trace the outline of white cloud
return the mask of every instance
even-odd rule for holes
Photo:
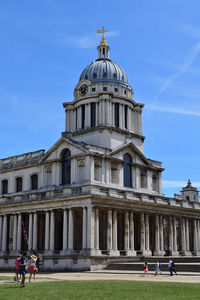
[[[92,34],[90,34],[83,36],[68,36],[60,35],[54,38],[55,42],[60,45],[69,45],[75,47],[84,49],[91,48],[92,48],[99,44],[101,39],[101,35],[99,35],[96,33]],[[105,35],[108,36],[113,37],[121,35],[119,31],[110,31]]]
[[[190,24],[183,24],[180,26],[178,27],[182,30],[180,31],[184,31],[185,34],[191,37],[195,38],[200,39],[200,27],[195,26]]]
[[[187,181],[173,181],[163,180],[162,182],[163,188],[182,188],[186,186],[187,185]],[[196,187],[200,187],[200,182],[192,182],[192,186]]]
[[[188,115],[192,115],[195,116],[200,117],[200,112],[196,111],[185,110],[180,108],[159,106],[155,105],[150,105],[152,106],[145,106],[145,109],[152,111],[164,112],[180,114]]]
[[[185,62],[181,65],[177,71],[173,73],[165,80],[158,93],[154,98],[152,106],[155,106],[155,104],[157,101],[160,95],[164,93],[174,81],[187,71],[192,64],[195,60],[197,56],[200,52],[200,42],[193,47],[192,47],[189,55]]]

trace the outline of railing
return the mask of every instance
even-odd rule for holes
[[[45,189],[40,189],[40,190],[21,193],[10,194],[6,195],[0,195],[0,205],[6,205],[18,203],[22,203],[55,199],[67,198],[72,197],[88,195],[99,196],[114,199],[121,201],[133,201],[151,204],[168,207],[183,208],[191,209],[200,210],[200,202],[191,202],[188,200],[182,200],[174,198],[170,198],[157,194],[157,195],[145,193],[134,191],[129,191],[123,190],[107,187],[102,187],[97,185],[93,185],[87,182],[87,183],[80,185],[76,184],[67,186],[52,186]]]
[[[5,166],[10,166],[10,165],[14,166],[23,162],[29,161],[33,160],[38,159],[45,154],[45,150],[41,149],[43,150],[34,151],[36,152],[31,152],[23,154],[16,156],[9,157],[4,159],[0,159],[0,169],[7,167]]]

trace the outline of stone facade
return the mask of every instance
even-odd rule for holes
[[[66,128],[61,137],[47,152],[41,150],[0,160],[0,269],[6,269],[13,268],[15,256],[23,250],[33,250],[37,252],[40,258],[40,267],[44,270],[86,270],[102,268],[108,258],[124,256],[129,257],[159,255],[164,255],[166,250],[171,248],[173,255],[200,255],[200,204],[198,191],[190,183],[181,191],[181,195],[177,195],[173,198],[166,197],[162,192],[162,163],[146,158],[143,152],[144,137],[142,133],[142,112],[143,104],[133,101],[133,91],[123,70],[109,58],[109,47],[104,40],[98,47],[99,58],[84,70],[74,91],[74,100],[63,104],[66,116]],[[22,223],[27,233],[28,245],[24,239]]]

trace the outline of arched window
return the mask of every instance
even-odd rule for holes
[[[132,187],[132,160],[129,154],[125,153],[123,159],[124,157],[124,186],[128,187]]]
[[[69,184],[71,183],[71,161],[70,159],[71,153],[69,149],[67,149],[63,152],[62,157],[62,185]]]

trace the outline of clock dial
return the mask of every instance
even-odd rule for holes
[[[88,85],[84,84],[82,84],[79,88],[79,94],[82,96],[86,95],[88,92]]]

